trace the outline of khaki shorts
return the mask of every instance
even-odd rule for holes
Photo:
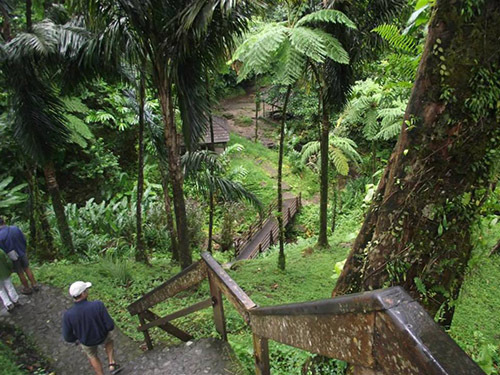
[[[82,349],[85,354],[90,358],[95,358],[99,355],[97,355],[98,347],[100,345],[106,345],[109,343],[113,343],[114,341],[114,331],[110,331],[102,343],[98,345],[94,346],[87,346],[83,344],[81,344]]]

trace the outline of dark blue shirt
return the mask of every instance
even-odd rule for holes
[[[0,229],[0,247],[7,253],[13,250],[15,250],[20,257],[24,256],[26,253],[26,240],[24,235],[20,229],[16,226],[2,226]]]
[[[83,344],[87,346],[93,346],[101,344],[105,339],[108,333],[114,329],[114,323],[103,303],[100,301],[90,301],[84,300],[75,303],[72,308],[66,311],[63,318],[63,329],[62,331],[64,339],[68,342],[74,342],[78,340]]]

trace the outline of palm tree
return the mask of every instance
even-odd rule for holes
[[[278,264],[280,268],[284,269],[284,230],[281,216],[282,208],[282,171],[285,123],[286,119],[286,110],[292,86],[298,81],[309,68],[320,89],[319,101],[324,120],[326,112],[322,101],[325,88],[325,83],[320,72],[325,61],[329,59],[340,64],[348,64],[349,60],[348,54],[336,38],[317,27],[318,24],[334,24],[349,28],[355,28],[354,24],[341,12],[334,10],[321,10],[301,17],[300,11],[294,11],[288,3],[290,18],[285,22],[274,22],[266,24],[254,34],[249,36],[238,49],[235,53],[233,60],[239,60],[244,64],[239,73],[242,80],[251,73],[258,74],[271,73],[276,81],[288,86],[284,101],[282,120],[280,130],[280,144],[278,174],[278,222],[280,230],[280,255]],[[328,142],[328,121],[322,121],[322,141],[325,137],[326,128],[326,142]],[[326,229],[324,239],[321,235],[317,242],[323,246],[326,242]]]
[[[94,24],[104,24],[102,14],[114,17],[115,22],[123,22],[125,31],[135,36],[151,67],[152,82],[159,98],[164,126],[165,143],[168,153],[168,166],[172,189],[181,267],[186,268],[192,261],[189,246],[183,186],[183,175],[180,161],[178,133],[174,113],[174,98],[176,96],[182,119],[182,132],[186,146],[190,149],[194,149],[208,125],[209,102],[206,90],[205,73],[215,66],[234,42],[233,36],[241,33],[246,27],[246,20],[253,9],[250,1],[219,0],[215,1],[194,0],[190,1],[134,0],[120,0],[113,2],[91,1],[80,1],[80,8],[89,11],[89,20],[95,17]]]
[[[0,58],[1,67],[4,72],[5,80],[10,92],[13,112],[12,124],[14,137],[26,155],[42,167],[44,173],[47,189],[51,197],[62,244],[67,253],[74,253],[74,249],[70,230],[67,222],[56,176],[53,158],[59,148],[64,147],[69,140],[70,132],[65,124],[66,120],[63,115],[65,107],[59,97],[59,92],[54,82],[53,67],[65,59],[79,47],[83,30],[78,30],[78,24],[57,25],[47,19],[45,21],[34,25],[31,33],[20,33],[3,47],[4,53]]]

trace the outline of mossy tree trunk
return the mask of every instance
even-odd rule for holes
[[[183,185],[183,174],[180,161],[179,148],[175,123],[172,93],[172,84],[166,76],[166,72],[161,71],[161,63],[159,63],[155,70],[155,79],[161,107],[164,125],[165,140],[168,153],[168,165],[170,182],[172,187],[173,199],[177,233],[177,240],[180,264],[183,269],[192,264],[192,259],[189,246],[187,223]]]
[[[417,77],[406,112],[401,134],[380,182],[373,202],[335,288],[332,296],[396,285],[401,285],[424,305],[431,314],[442,311],[442,324],[450,324],[454,309],[447,303],[458,296],[472,248],[470,226],[476,218],[478,202],[490,177],[493,159],[497,157],[500,135],[498,102],[500,98],[500,51],[497,46],[500,33],[500,8],[497,0],[470,1],[438,0],[435,7]]]
[[[45,165],[43,169],[45,177],[47,189],[50,194],[58,228],[62,244],[67,254],[74,254],[75,252],[72,240],[71,233],[64,210],[64,205],[63,205],[53,163],[50,162]]]
[[[45,214],[45,209],[36,177],[36,167],[28,165],[25,170],[28,185],[30,200],[29,198],[30,212],[30,241],[29,245],[30,251],[34,252],[39,260],[50,261],[54,260],[56,256],[51,229]]]
[[[162,184],[164,196],[164,205],[166,214],[167,226],[167,230],[169,231],[171,244],[172,258],[175,262],[179,262],[179,254],[177,240],[177,233],[172,212],[172,206],[169,189],[169,183],[168,174],[164,167],[160,163],[160,171],[162,180]]]

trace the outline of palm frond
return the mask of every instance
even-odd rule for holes
[[[15,63],[19,64],[23,63],[28,59],[46,58],[57,51],[57,46],[59,41],[58,36],[58,26],[51,21],[45,20],[32,26],[34,30],[30,33],[20,33],[7,44],[7,50],[10,60]]]
[[[216,191],[220,193],[224,200],[231,201],[246,201],[252,205],[260,210],[262,209],[262,203],[254,193],[244,187],[241,183],[230,180],[226,178],[212,175],[210,175],[208,181],[210,185],[214,187]]]
[[[306,24],[315,23],[327,23],[340,24],[344,25],[349,28],[356,29],[356,25],[343,13],[337,10],[328,9],[324,9],[309,14],[301,18],[296,24],[296,26],[301,26]]]
[[[186,152],[181,158],[181,163],[184,169],[185,176],[188,177],[192,175],[196,176],[195,175],[204,169],[210,169],[216,171],[220,171],[222,168],[219,158],[217,154],[211,151],[205,150],[199,150],[192,152]]]

